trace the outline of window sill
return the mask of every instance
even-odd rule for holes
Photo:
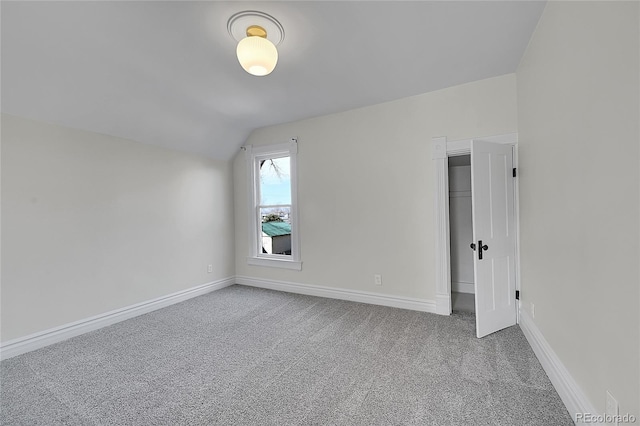
[[[247,257],[247,264],[255,266],[262,266],[278,268],[294,270],[300,271],[302,266],[302,261],[297,261],[282,259],[277,259],[257,257]]]

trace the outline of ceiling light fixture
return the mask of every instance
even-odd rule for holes
[[[257,76],[264,76],[270,74],[276,66],[278,59],[278,52],[276,46],[280,44],[284,38],[284,30],[281,24],[274,18],[266,13],[255,11],[243,11],[235,14],[229,19],[227,26],[229,33],[238,43],[236,51],[239,63],[247,73]]]

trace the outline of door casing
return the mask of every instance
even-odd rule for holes
[[[451,273],[450,240],[449,201],[448,163],[449,157],[471,154],[471,139],[448,141],[446,137],[432,138],[432,159],[434,168],[436,187],[435,201],[436,217],[436,237],[435,241],[436,257],[436,314],[450,315],[452,311],[451,298]],[[515,267],[516,271],[516,290],[520,291],[520,254],[519,195],[518,177],[515,177],[514,188],[516,239]],[[517,133],[510,134],[473,138],[496,143],[508,144],[512,146],[513,158],[513,164],[516,170],[518,166]],[[520,316],[520,304],[518,300],[516,317],[518,324]]]

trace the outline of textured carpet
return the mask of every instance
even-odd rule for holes
[[[0,424],[5,425],[404,425],[570,425],[574,424],[517,325],[479,340],[474,336],[474,316],[465,314],[448,317],[405,310],[250,288],[237,285],[1,362]]]

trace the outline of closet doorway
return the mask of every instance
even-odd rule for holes
[[[482,337],[515,324],[518,316],[518,291],[517,202],[516,167],[517,158],[517,134],[448,142],[445,138],[434,138],[432,148],[436,186],[436,314],[451,315],[452,309],[474,311],[477,337]],[[468,205],[470,200],[471,207],[471,239],[469,233]],[[469,253],[473,263],[473,276],[469,272]],[[463,177],[470,174],[470,194],[468,180]],[[453,229],[449,224],[454,219]],[[473,295],[473,306],[469,303]]]
[[[450,242],[451,268],[451,303],[453,312],[470,312],[475,313],[475,289],[473,252],[470,248],[470,244],[473,240],[472,210],[471,173],[471,160],[470,155],[448,157],[449,204]]]

